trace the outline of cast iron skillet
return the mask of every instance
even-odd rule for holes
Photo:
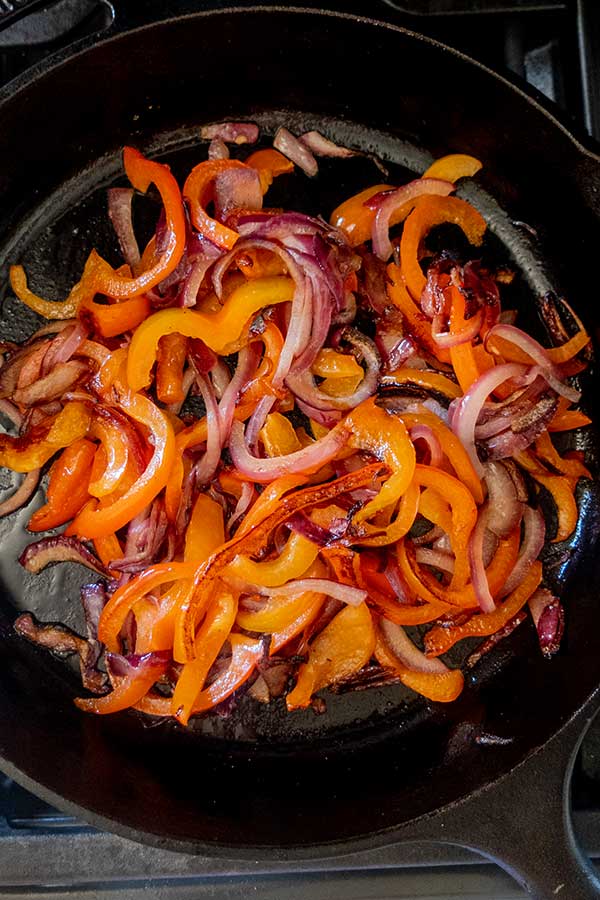
[[[548,583],[562,592],[569,612],[562,653],[549,662],[541,658],[531,626],[524,626],[468,674],[465,693],[453,706],[427,704],[394,688],[329,698],[327,716],[257,708],[243,699],[230,720],[204,719],[188,732],[168,724],[150,727],[134,714],[103,719],[79,714],[71,703],[78,683],[66,666],[21,641],[10,631],[16,609],[35,609],[42,618],[76,623],[77,572],[52,569],[46,578],[25,578],[13,561],[24,542],[22,515],[3,523],[0,612],[0,769],[52,803],[127,837],[184,852],[275,858],[335,857],[399,841],[447,841],[467,846],[497,860],[537,897],[600,897],[598,884],[574,844],[566,798],[571,762],[582,732],[597,707],[600,678],[596,539],[600,506],[595,483],[580,484],[581,519],[575,540],[549,552]],[[178,173],[199,157],[197,125],[225,117],[258,119],[267,133],[283,121],[295,130],[318,126],[343,143],[376,152],[398,166],[421,171],[431,155],[467,150],[486,161],[478,186],[464,189],[491,221],[490,251],[517,260],[523,274],[514,300],[530,315],[534,297],[553,287],[565,292],[594,332],[598,323],[596,256],[600,240],[600,158],[582,146],[556,118],[522,90],[451,49],[401,29],[350,16],[313,11],[249,8],[207,12],[113,32],[93,46],[81,44],[13,83],[0,96],[0,265],[24,260],[38,289],[59,298],[74,280],[91,245],[113,253],[103,206],[103,188],[120,177],[119,147],[128,142],[171,162]],[[328,211],[342,196],[380,176],[361,160],[328,166],[315,184],[300,178],[281,188],[283,201],[311,211]],[[4,337],[23,337],[35,323],[7,297],[2,320]],[[590,412],[598,417],[596,371],[584,383]],[[539,232],[538,241],[510,220],[525,220]],[[595,466],[595,444],[588,436],[586,445]]]

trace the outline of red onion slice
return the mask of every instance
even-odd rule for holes
[[[423,178],[413,181],[391,192],[383,195],[372,225],[372,241],[374,254],[382,260],[387,261],[392,253],[392,245],[389,238],[390,220],[393,214],[403,206],[423,195],[447,196],[454,191],[456,185],[439,179]]]
[[[465,328],[455,333],[448,332],[441,329],[441,322],[443,316],[436,315],[433,320],[432,327],[432,336],[437,345],[441,347],[448,348],[455,347],[465,343],[471,342],[479,333],[483,320],[483,311],[480,309],[476,314],[469,319]]]
[[[198,387],[203,399],[206,411],[207,429],[207,442],[206,451],[200,462],[196,466],[194,472],[197,485],[204,485],[213,478],[220,461],[222,445],[221,438],[221,425],[218,406],[214,390],[208,376],[200,376],[197,381]]]
[[[334,158],[348,158],[359,155],[357,152],[343,146],[337,144],[327,138],[317,131],[309,131],[301,135],[299,139],[314,155],[318,156]]]
[[[90,373],[87,364],[80,360],[71,360],[66,363],[55,368],[47,375],[38,379],[28,386],[16,390],[13,395],[14,400],[21,405],[28,406],[61,398],[70,389],[85,375]]]
[[[429,658],[415,646],[401,626],[383,617],[380,622],[381,630],[387,646],[399,663],[412,671],[417,672],[436,674],[443,674],[449,670],[440,658]]]
[[[234,510],[227,522],[227,531],[231,532],[232,527],[243,517],[254,499],[255,493],[254,485],[248,482],[244,482],[242,485],[241,493]]]
[[[0,503],[0,518],[5,516],[25,506],[31,497],[35,492],[39,483],[40,473],[40,469],[35,469],[26,474],[21,483],[11,496]]]
[[[232,425],[229,443],[229,448],[235,467],[245,476],[259,483],[265,483],[286,474],[314,472],[332,459],[347,441],[348,433],[342,422],[324,437],[302,449],[284,456],[265,459],[257,458],[250,453],[246,444],[243,424],[235,420]]]
[[[49,565],[61,562],[78,563],[90,569],[98,574],[106,577],[108,573],[106,569],[98,559],[93,555],[81,541],[74,537],[69,537],[61,535],[44,538],[27,546],[19,558],[19,563],[29,572],[36,574]]]
[[[108,214],[118,240],[122,256],[126,264],[130,266],[134,275],[141,259],[140,252],[133,226],[132,213],[133,188],[113,188],[108,190]]]
[[[454,574],[455,560],[453,554],[441,550],[431,549],[419,546],[415,552],[415,558],[417,563],[427,565],[449,574]]]
[[[218,407],[218,412],[220,429],[221,443],[224,447],[228,440],[229,434],[240,392],[255,371],[258,363],[258,356],[256,345],[252,344],[240,349],[235,373],[225,389]]]
[[[367,591],[326,579],[314,578],[306,578],[294,581],[276,588],[266,588],[256,585],[256,592],[264,595],[282,597],[295,597],[307,592],[320,593],[338,600],[350,606],[359,606],[367,597]]]
[[[202,139],[211,141],[216,140],[220,140],[226,142],[239,144],[254,143],[258,140],[259,134],[259,127],[255,123],[249,122],[221,122],[203,126],[200,133]]]
[[[538,510],[526,505],[523,512],[523,523],[524,531],[522,543],[517,561],[512,571],[500,593],[500,599],[504,598],[520,585],[531,565],[538,557],[544,545],[545,537],[545,523],[542,513]]]
[[[231,210],[238,208],[253,210],[261,210],[263,202],[263,197],[258,170],[250,167],[243,169],[239,168],[226,170],[216,177],[214,185],[214,196],[215,216],[219,221],[223,221]]]
[[[477,521],[470,538],[468,551],[472,585],[481,609],[484,613],[494,612],[496,605],[490,591],[483,556],[483,550],[489,514],[489,508],[487,504],[479,513]]]
[[[564,630],[564,610],[558,598],[545,588],[539,588],[529,599],[528,603],[537,632],[541,651],[545,656],[550,657],[558,651]]]
[[[437,437],[431,428],[427,424],[414,425],[409,430],[410,436],[413,443],[418,440],[424,440],[428,447],[430,454],[430,465],[439,467],[443,460],[443,453],[441,445]]]
[[[312,177],[316,175],[318,171],[318,164],[312,152],[287,129],[282,126],[278,128],[273,141],[273,147],[302,169],[306,175]]]
[[[210,142],[208,150],[208,160],[221,159],[228,159],[230,156],[229,150],[223,140],[219,138],[215,138]]]
[[[484,477],[488,492],[488,518],[487,527],[498,537],[505,538],[519,523],[523,514],[523,505],[519,500],[516,487],[514,481],[506,467],[500,462],[487,462],[484,466],[485,473]]]

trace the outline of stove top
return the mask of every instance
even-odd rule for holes
[[[402,845],[309,864],[245,862],[190,856],[141,846],[95,829],[54,809],[0,775],[0,896],[23,897],[51,895],[56,900],[89,894],[97,898],[136,898],[148,890],[153,897],[235,898],[329,898],[344,895],[345,900],[397,898],[460,900],[513,900],[526,896],[507,873],[468,851],[454,847]],[[513,72],[559,105],[573,121],[578,131],[586,130],[600,140],[600,4],[595,0],[376,0],[360,2],[335,0],[324,5],[376,15],[442,40],[498,70]],[[84,35],[98,33],[109,24],[114,10],[106,0],[57,0],[44,12],[40,0],[35,0],[33,13],[19,17],[26,0],[0,0],[0,23],[4,14],[13,21],[9,29],[0,32],[0,83],[5,82],[53,50]],[[572,785],[573,820],[582,848],[600,865],[600,718],[586,735],[576,765]],[[167,4],[170,14],[197,9],[201,3],[183,0]],[[120,2],[113,0],[118,15]]]

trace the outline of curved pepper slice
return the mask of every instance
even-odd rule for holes
[[[405,426],[399,419],[375,404],[372,398],[357,406],[345,419],[345,424],[351,431],[350,444],[357,448],[367,450],[383,460],[392,473],[374,499],[370,501],[353,517],[356,524],[364,521],[386,507],[396,503],[405,492],[410,484],[414,475],[416,459],[415,451]]]
[[[209,671],[216,659],[235,622],[238,605],[237,597],[227,590],[222,590],[213,601],[198,632],[195,645],[196,651],[195,659],[185,664],[176,685],[171,702],[171,713],[183,726],[187,724],[198,696],[202,690]]]
[[[231,634],[229,640],[231,645],[232,655],[228,669],[196,697],[193,708],[193,714],[201,713],[210,709],[227,698],[247,680],[253,672],[263,653],[263,647],[262,642],[239,634]]]
[[[315,639],[310,648],[308,662],[303,664],[299,670],[296,685],[286,698],[286,703],[288,710],[308,707],[313,694],[322,688],[349,677],[361,670],[371,657],[375,648],[375,634],[371,614],[365,602],[355,606],[347,606],[338,613],[330,623]]]
[[[408,330],[425,349],[431,353],[439,360],[446,363],[450,361],[450,355],[448,349],[439,347],[432,337],[431,322],[424,314],[409,294],[404,281],[400,267],[394,263],[389,263],[386,270],[388,279],[386,288],[389,298],[394,305],[399,308],[407,324]]]
[[[536,560],[531,566],[520,586],[513,591],[502,604],[491,613],[474,615],[463,625],[446,628],[435,626],[425,635],[424,642],[427,655],[432,656],[437,656],[448,651],[457,641],[467,637],[483,637],[495,633],[517,614],[541,583],[542,577],[542,564]]]
[[[265,423],[259,434],[267,456],[270,457],[275,457],[291,453],[301,449],[301,445],[299,440],[290,421],[280,413],[275,412],[269,414],[266,419]]]
[[[74,401],[67,404],[59,414],[52,420],[41,423],[30,429],[26,434],[16,437],[4,434],[0,435],[0,465],[20,473],[26,473],[41,467],[58,451],[85,436],[89,428],[91,413],[86,403]]]
[[[465,154],[450,154],[435,160],[423,174],[421,177],[426,178],[435,178],[455,183],[459,178],[472,177],[482,169],[482,163],[475,157]]]
[[[151,383],[150,371],[156,358],[159,340],[165,335],[176,333],[192,338],[200,338],[214,352],[222,354],[229,344],[239,339],[249,319],[263,307],[291,300],[294,293],[294,283],[289,277],[276,276],[245,282],[233,291],[219,312],[212,314],[206,314],[190,309],[164,309],[147,318],[136,330],[130,344],[127,363],[127,379],[131,389],[137,392]]]
[[[272,634],[269,651],[269,655],[274,655],[284,646],[295,637],[310,627],[317,618],[322,608],[324,601],[324,595],[315,594],[311,592],[309,601],[308,594],[302,594],[303,604],[296,617],[276,632]]]
[[[466,393],[475,381],[486,371],[494,367],[495,363],[493,356],[487,352],[483,345],[474,346],[469,340],[450,348],[450,359],[461,388]],[[450,333],[455,334],[465,329],[465,299],[461,291],[454,286],[450,286],[451,299]]]
[[[167,334],[160,339],[157,352],[156,389],[157,397],[160,402],[166,404],[181,404],[185,398],[183,387],[183,375],[187,354],[188,339],[178,334]]]
[[[101,304],[96,302],[90,297],[84,297],[79,305],[78,312],[79,317],[82,321],[90,323],[93,329],[105,338],[114,337],[136,328],[149,314],[151,310],[151,303],[145,295],[140,295],[118,303],[108,304]]]
[[[356,247],[371,239],[372,226],[376,213],[376,209],[372,209],[364,204],[375,195],[384,191],[393,190],[392,186],[385,184],[377,184],[360,192],[346,200],[333,211],[330,217],[330,224],[344,232],[351,246]],[[392,219],[389,226],[396,224]]]
[[[370,529],[365,536],[356,538],[356,543],[366,547],[383,546],[395,543],[409,532],[419,511],[420,492],[418,484],[411,483],[400,500],[396,517],[381,533],[372,534]],[[381,530],[374,526],[373,530],[377,532]]]
[[[410,385],[440,394],[448,400],[456,399],[462,396],[462,392],[457,384],[445,375],[429,370],[415,369],[408,367],[403,367],[383,376],[381,383],[382,387],[392,388],[396,385]]]
[[[300,578],[315,561],[319,552],[319,547],[301,534],[293,532],[281,552],[275,559],[261,562],[257,562],[239,554],[225,570],[251,583],[266,587],[277,587],[293,579]]]
[[[123,710],[135,705],[149,690],[152,686],[168,669],[170,662],[169,655],[165,653],[159,654],[148,654],[139,658],[137,665],[131,667],[132,671],[131,675],[113,679],[113,690],[108,694],[100,697],[88,698],[78,698],[74,701],[79,710],[101,714],[108,714]]]
[[[111,418],[110,414],[104,415],[99,412],[102,408],[98,407],[90,429],[92,435],[100,440],[104,458],[103,465],[99,465],[97,472],[95,464],[89,487],[89,493],[94,497],[99,498],[105,496],[115,490],[126,471],[129,458],[129,448],[127,438],[117,423]]]
[[[95,452],[95,444],[82,437],[67,447],[52,467],[47,492],[47,502],[32,515],[27,526],[28,530],[36,532],[49,530],[63,524],[73,518],[80,510],[89,497],[88,483]]]
[[[276,176],[293,172],[294,168],[294,164],[282,154],[273,148],[267,148],[253,152],[245,161],[246,165],[256,169],[258,171],[261,185],[261,191],[265,194]]]
[[[566,540],[574,531],[577,525],[578,517],[578,510],[576,501],[573,495],[573,490],[567,477],[560,475],[544,474],[539,471],[532,471],[532,476],[535,480],[549,491],[556,507],[557,515],[557,532],[551,543],[556,543]]]
[[[452,702],[460,695],[464,686],[464,677],[460,669],[449,670],[441,673],[421,672],[413,671],[400,663],[388,650],[379,628],[377,628],[376,639],[375,656],[380,664],[397,674],[404,685],[435,702]]]
[[[109,506],[99,509],[94,501],[84,507],[72,525],[73,531],[80,536],[88,539],[114,533],[142,511],[158,494],[166,484],[172,466],[175,453],[175,437],[169,420],[153,402],[142,395],[123,392],[120,398],[121,409],[130,417],[148,430],[152,438],[153,454],[143,473],[125,494]]]
[[[187,449],[204,443],[207,438],[207,425],[205,416],[175,436],[175,451],[173,465],[167,481],[165,492],[165,508],[169,521],[174,522],[178,513],[182,490],[182,484],[185,470],[184,453]]]
[[[459,225],[472,245],[480,246],[487,226],[485,220],[478,211],[467,202],[456,197],[427,196],[421,199],[418,204],[405,221],[400,247],[401,269],[409,291],[415,301],[419,302],[426,283],[419,261],[419,251],[421,243],[432,228],[441,224],[450,223]]]
[[[183,190],[183,197],[188,203],[191,221],[196,229],[219,247],[227,250],[231,249],[239,238],[238,233],[213,219],[206,212],[205,207],[211,199],[211,188],[216,177],[224,171],[234,169],[247,170],[248,166],[240,161],[231,159],[205,160],[193,168],[186,180]]]

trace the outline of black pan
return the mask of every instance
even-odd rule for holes
[[[61,619],[77,626],[77,572],[52,569],[46,577],[26,578],[13,561],[26,539],[18,515],[0,526],[0,769],[52,803],[127,837],[183,852],[272,859],[334,857],[399,841],[447,841],[471,847],[498,861],[538,897],[586,900],[600,894],[573,841],[565,787],[579,737],[597,707],[600,679],[599,562],[595,547],[600,507],[597,485],[588,481],[579,486],[581,517],[575,539],[547,553],[547,581],[565,597],[569,620],[563,650],[551,661],[541,658],[531,625],[523,626],[467,675],[467,688],[458,702],[448,706],[430,704],[396,687],[327,698],[328,714],[318,717],[309,711],[287,716],[279,706],[258,709],[244,697],[230,719],[204,718],[187,731],[167,723],[151,727],[134,713],[105,719],[79,714],[70,701],[78,690],[76,676],[64,665],[18,639],[10,629],[17,609],[34,609],[43,620]],[[517,262],[522,274],[512,297],[533,323],[534,298],[553,288],[565,293],[595,333],[600,315],[596,274],[600,241],[600,158],[577,141],[554,115],[516,86],[451,49],[401,29],[350,16],[303,10],[252,8],[201,13],[136,27],[133,17],[144,13],[132,2],[118,7],[124,18],[99,43],[80,44],[0,91],[0,269],[21,260],[32,274],[34,288],[59,298],[75,279],[92,244],[114,255],[104,207],[104,187],[121,178],[119,148],[127,142],[170,162],[178,175],[198,157],[198,125],[227,117],[257,119],[268,135],[281,122],[297,131],[316,126],[343,143],[380,154],[391,163],[393,178],[421,170],[432,155],[465,150],[485,160],[477,185],[462,189],[491,221],[490,252]],[[321,213],[379,175],[366,160],[326,163],[314,183],[299,177],[281,188],[280,202]],[[2,322],[4,337],[23,338],[35,322],[6,295]],[[583,382],[589,410],[598,417],[598,377],[594,367]],[[594,437],[584,440],[593,467],[597,463]],[[523,220],[538,231],[538,240],[512,220]]]

